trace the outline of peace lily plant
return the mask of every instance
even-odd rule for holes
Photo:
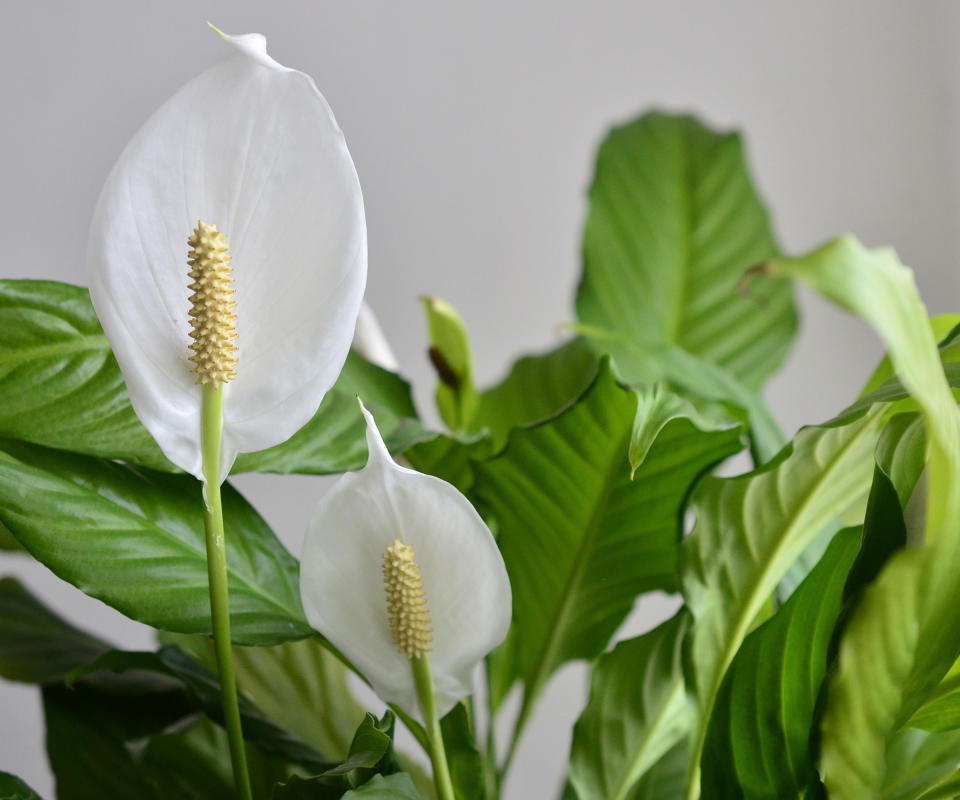
[[[565,776],[536,776],[537,796],[578,800],[764,798],[930,800],[960,796],[960,377],[960,316],[928,317],[910,272],[890,249],[870,250],[846,236],[798,258],[783,255],[749,176],[741,140],[688,117],[651,112],[611,131],[598,151],[583,239],[583,266],[567,341],[516,362],[499,385],[477,388],[469,337],[453,304],[426,296],[425,348],[435,369],[439,432],[421,422],[386,338],[362,303],[366,271],[365,226],[359,180],[333,114],[309,77],[274,61],[260,35],[223,36],[232,55],[187,84],[152,116],[119,157],[94,212],[88,257],[90,290],[51,281],[0,280],[0,541],[8,563],[31,556],[80,589],[159,632],[156,651],[128,652],[59,618],[14,577],[0,579],[0,676],[41,687],[49,759],[59,798],[411,798],[465,800],[516,797],[514,756],[554,672],[573,660],[589,664],[589,695],[573,731]],[[762,397],[763,386],[784,360],[797,329],[793,282],[802,281],[870,324],[889,352],[847,409],[786,439]],[[342,475],[320,499],[298,562],[227,478],[242,471]],[[620,628],[638,598],[654,590],[676,595],[677,613],[637,637]],[[0,798],[39,798],[22,779],[0,772]],[[354,693],[365,682],[381,700],[367,713]],[[397,719],[411,734],[397,745]]]

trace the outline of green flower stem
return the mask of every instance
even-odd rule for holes
[[[220,484],[220,459],[222,432],[223,389],[221,384],[205,384],[203,388],[201,434],[203,473],[205,478],[204,497],[204,515],[211,614],[221,693],[221,698],[236,788],[242,800],[252,800],[252,796],[241,725],[231,643],[226,554]]]
[[[421,710],[429,742],[429,748],[438,800],[455,800],[454,794],[439,722],[436,717],[436,711],[433,680],[428,657],[425,653],[422,657],[411,659],[411,665]]]

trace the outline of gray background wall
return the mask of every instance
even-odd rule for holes
[[[432,3],[419,0],[257,3],[252,0],[52,3],[4,0],[0,77],[0,236],[4,277],[49,278],[83,283],[86,229],[98,189],[125,142],[150,112],[185,81],[226,54],[225,47],[203,24],[207,18],[228,32],[262,31],[279,61],[311,73],[337,114],[354,156],[366,197],[370,247],[369,299],[426,409],[432,386],[417,295],[429,291],[458,305],[473,334],[480,379],[491,382],[519,352],[546,347],[556,340],[555,325],[571,319],[585,193],[594,149],[606,127],[652,105],[699,112],[711,123],[745,129],[753,168],[787,250],[801,251],[838,232],[854,231],[870,244],[892,244],[915,270],[931,311],[960,310],[956,263],[960,177],[958,118],[960,7],[945,1],[689,2],[530,0]],[[881,350],[868,331],[802,292],[804,326],[799,345],[767,395],[786,429],[825,419],[853,396]],[[555,679],[523,745],[507,788],[509,799],[552,797],[566,758],[569,728],[582,705],[584,668],[572,665]],[[18,772],[43,793],[53,794],[42,750],[42,721],[35,691],[0,682],[0,768]],[[149,647],[150,632],[89,599],[22,557],[0,555],[0,573],[17,574],[69,618],[130,647]],[[322,481],[308,478],[245,477],[238,482],[295,553]],[[649,627],[670,601],[655,598],[643,604],[628,623],[634,633]]]

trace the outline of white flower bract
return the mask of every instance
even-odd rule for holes
[[[473,692],[473,671],[485,655],[504,640],[510,624],[512,603],[510,585],[503,560],[491,533],[468,500],[454,487],[443,480],[401,467],[393,461],[368,410],[362,409],[367,423],[368,462],[363,470],[342,476],[321,500],[306,535],[301,560],[301,596],[308,620],[364,675],[381,698],[416,716],[420,715],[409,657],[395,644],[388,613],[383,571],[384,551],[397,540],[412,547],[421,578],[432,631],[429,656],[434,681],[438,717],[445,715],[459,700]]]
[[[265,39],[257,33],[233,37],[221,34],[235,52],[185,85],[150,117],[124,150],[102,190],[92,222],[88,252],[91,299],[119,363],[137,415],[172,462],[202,479],[200,439],[201,390],[191,369],[187,240],[200,219],[216,226],[228,242],[236,297],[237,377],[224,385],[221,481],[228,473],[237,454],[266,448],[286,440],[309,420],[339,373],[350,346],[366,281],[366,235],[362,196],[354,166],[333,113],[309,76],[276,63],[267,53]]]

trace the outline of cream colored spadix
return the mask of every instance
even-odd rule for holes
[[[284,441],[308,421],[339,374],[353,336],[366,278],[366,234],[360,185],[349,153],[330,108],[309,76],[281,65],[268,55],[261,35],[222,36],[233,53],[185,85],[153,114],[126,147],[106,181],[94,214],[88,247],[91,298],[120,365],[136,413],[169,459],[201,480],[200,415],[204,380],[223,386],[223,432],[220,478],[226,477],[238,453],[263,449]],[[233,297],[225,302],[219,324],[235,313],[233,333],[216,340],[206,337],[221,330],[202,328],[207,322],[194,315],[196,290],[186,276],[186,243],[199,219],[215,227],[229,251]]]
[[[190,288],[194,292],[190,297],[191,338],[195,340],[188,348],[193,351],[190,357],[198,384],[219,384],[228,382],[236,376],[235,369],[237,361],[235,301],[231,266],[226,237],[214,226],[200,220],[188,241],[191,249],[188,255]]]
[[[416,562],[413,548],[397,539],[383,552],[383,573],[387,602],[387,611],[390,622],[392,636],[397,647],[411,659],[419,658],[429,651],[432,630],[419,567]]]
[[[306,535],[301,560],[301,596],[308,621],[357,667],[382,699],[420,717],[410,659],[429,653],[435,689],[438,718],[447,713],[460,699],[472,692],[474,667],[505,638],[511,619],[511,591],[504,563],[490,531],[468,501],[457,489],[442,480],[401,467],[392,460],[368,410],[362,409],[367,423],[368,462],[362,471],[343,475],[321,500]]]

